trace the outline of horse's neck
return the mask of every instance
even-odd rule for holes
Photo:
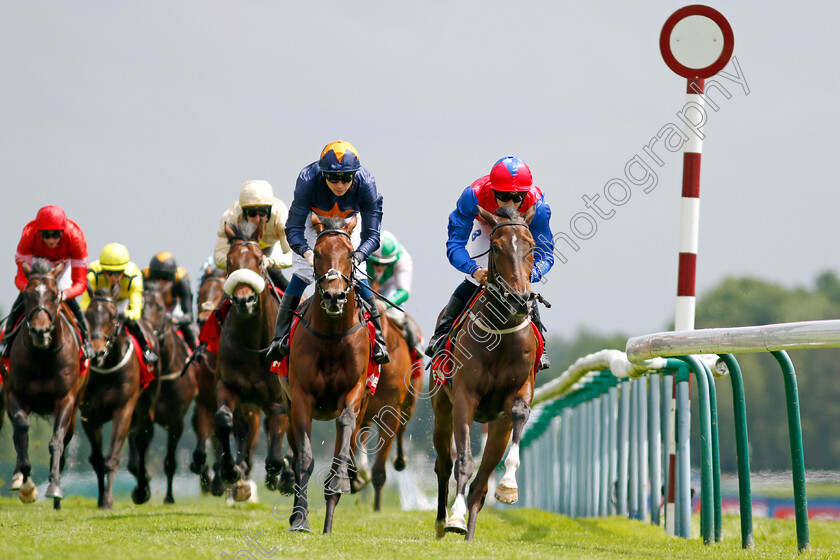
[[[132,351],[132,343],[130,340],[130,335],[125,331],[125,327],[123,327],[123,331],[117,336],[112,347],[109,351],[106,359],[101,367],[103,369],[111,368],[119,363],[123,358],[127,352]]]
[[[358,310],[355,299],[355,289],[349,293],[342,315],[336,316],[332,316],[328,315],[321,305],[322,299],[320,294],[316,291],[311,306],[311,325],[315,330],[324,334],[340,334],[352,328],[358,322]]]

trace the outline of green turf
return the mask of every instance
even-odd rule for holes
[[[242,553],[237,558],[313,558],[326,560],[350,558],[369,559],[390,558],[416,560],[427,558],[442,560],[469,558],[658,558],[667,559],[788,558],[796,556],[795,524],[791,521],[755,519],[755,550],[748,552],[740,550],[739,518],[730,515],[724,518],[724,542],[705,547],[697,538],[687,540],[667,537],[661,528],[621,518],[575,520],[542,511],[512,508],[487,509],[480,514],[475,542],[468,543],[453,534],[437,541],[433,531],[434,512],[403,512],[391,505],[375,514],[366,498],[355,495],[343,497],[337,508],[333,535],[322,536],[323,510],[312,511],[313,534],[288,534],[286,522],[273,518],[271,503],[227,506],[219,499],[201,498],[188,503],[169,506],[153,502],[139,507],[119,500],[112,511],[99,511],[92,499],[70,497],[64,500],[61,512],[52,511],[51,502],[42,500],[28,506],[11,497],[0,498],[0,558],[125,560],[139,558],[189,559],[235,557],[240,550],[250,550],[252,557]],[[840,522],[810,522],[812,550],[809,559],[840,558]],[[257,534],[265,553],[247,546],[243,536]],[[699,533],[696,515],[692,534]]]

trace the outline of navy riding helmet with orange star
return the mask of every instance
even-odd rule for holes
[[[348,218],[357,212],[361,213],[362,241],[358,249],[366,257],[378,247],[380,226],[382,214],[382,197],[377,191],[374,177],[360,162],[358,151],[351,143],[341,140],[337,140],[326,145],[321,152],[319,160],[312,163],[301,171],[297,180],[286,226],[286,235],[292,250],[301,255],[310,248],[306,241],[304,232],[310,211],[322,217]],[[326,176],[331,174],[339,175],[341,181],[352,181],[351,187],[341,195],[336,195],[329,187],[326,181]]]

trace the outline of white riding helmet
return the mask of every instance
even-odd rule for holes
[[[271,206],[274,201],[273,191],[271,186],[266,180],[249,180],[244,183],[241,189],[239,200],[240,207],[263,206]]]

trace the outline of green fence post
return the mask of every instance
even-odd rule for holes
[[[720,462],[718,420],[717,409],[716,388],[713,374],[706,364],[701,362],[705,370],[709,385],[712,438],[712,465],[714,496],[714,539],[716,543],[722,541],[722,512],[721,495]]]
[[[784,378],[790,443],[795,505],[795,511],[798,547],[799,552],[805,552],[810,550],[808,522],[808,512],[805,481],[804,452],[803,448],[797,384],[793,365],[787,353],[783,350],[771,352],[778,362],[782,370]]]
[[[742,374],[738,363],[732,354],[721,354],[719,355],[727,367],[732,385],[734,422],[736,431],[736,451],[739,485],[739,496],[742,548],[751,550],[754,546],[754,539],[752,515],[750,469],[749,458],[747,422],[744,388]]]

